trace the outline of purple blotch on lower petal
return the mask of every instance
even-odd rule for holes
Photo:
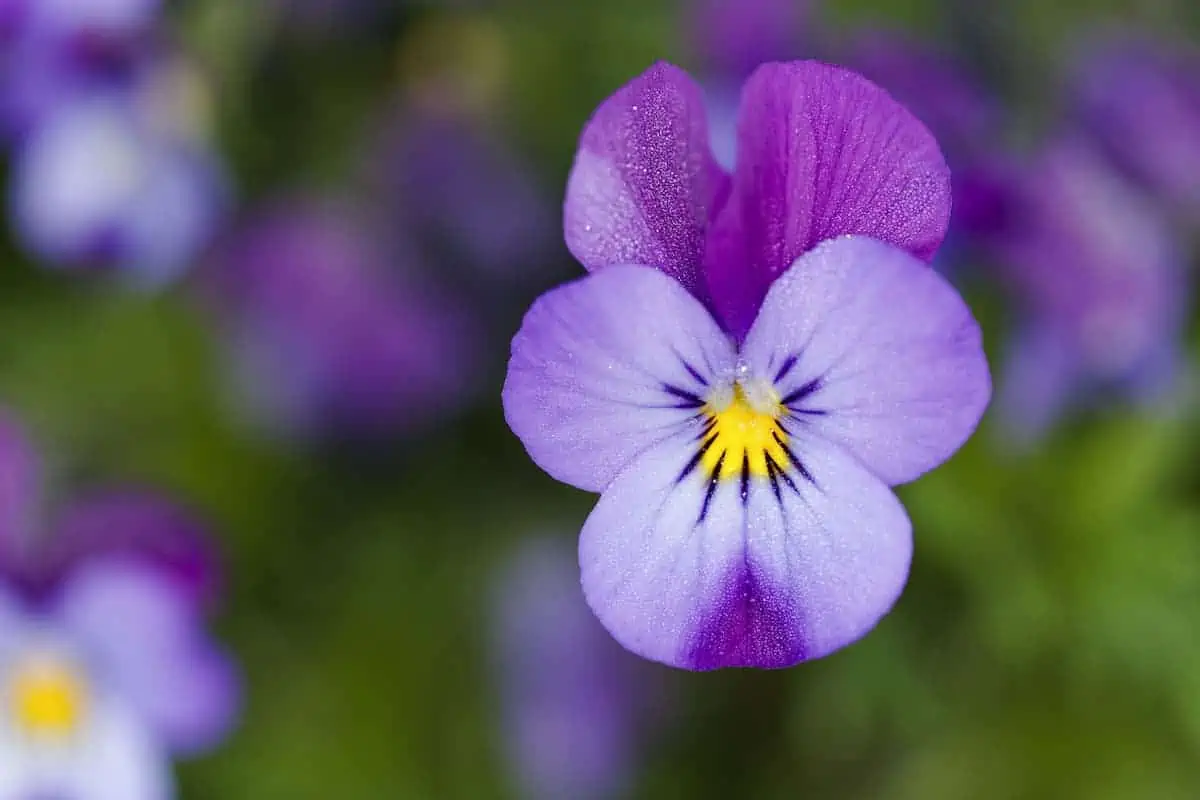
[[[703,621],[685,660],[691,669],[705,671],[728,667],[782,668],[794,665],[807,659],[802,616],[794,601],[783,592],[772,589],[769,584],[757,575],[749,562],[736,566],[725,581],[728,588],[707,619]]]

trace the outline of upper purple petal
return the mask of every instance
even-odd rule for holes
[[[911,555],[911,528],[902,506],[888,488],[844,451],[817,436],[795,437],[791,448],[806,472],[787,469],[787,480],[760,477],[716,479],[688,467],[699,444],[694,431],[685,431],[651,448],[613,482],[587,520],[579,542],[583,586],[589,605],[617,640],[638,655],[673,666],[698,670],[740,666],[780,668],[827,654],[860,638],[891,608],[906,581]]]
[[[906,250],[928,262],[946,234],[950,211],[950,174],[936,142],[924,125],[880,88],[853,72],[818,62],[767,63],[753,74],[743,89],[738,134],[737,164],[731,196],[716,218],[704,260],[711,304],[728,331],[739,339],[747,331],[770,284],[800,256],[824,240],[847,234],[865,234]]]
[[[705,231],[716,198],[728,181],[711,156],[704,101],[701,90],[684,71],[661,62],[618,91],[598,108],[584,130],[567,186],[564,219],[567,247],[590,271],[617,264],[636,264],[660,268],[702,299],[706,290],[700,273]]]
[[[942,276],[902,250],[866,237],[846,237],[825,243],[803,257],[772,286],[742,349],[742,357],[756,375],[781,375],[774,387],[786,403],[793,396],[805,431],[838,443],[881,479],[892,485],[910,481],[949,458],[974,431],[990,399],[991,383],[978,325],[955,289]],[[793,364],[782,374],[783,364]]]
[[[592,492],[601,490],[642,451],[686,425],[699,406],[713,376],[731,371],[734,361],[732,346],[703,306],[674,281],[652,268],[624,266],[610,268],[544,294],[531,308],[514,340],[503,397],[506,418],[536,463],[557,479]]]
[[[133,704],[166,746],[175,752],[190,753],[211,747],[227,734],[240,712],[240,677],[232,661],[209,637],[196,610],[175,585],[143,562],[120,558],[99,558],[89,561],[74,572],[62,590],[57,611],[111,687]]]

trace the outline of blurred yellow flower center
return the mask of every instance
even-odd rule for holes
[[[703,442],[702,466],[708,475],[716,475],[723,479],[740,475],[745,471],[757,476],[769,477],[772,469],[779,473],[791,463],[785,446],[789,437],[778,421],[785,411],[774,388],[758,384],[747,388],[737,382],[731,389],[719,390],[708,397],[704,409],[709,418],[709,431]]]
[[[18,728],[30,735],[62,737],[70,735],[78,729],[87,705],[87,691],[82,680],[70,666],[53,657],[37,656],[20,663],[10,676],[8,686],[11,710]]]

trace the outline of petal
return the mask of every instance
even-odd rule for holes
[[[85,797],[89,800],[169,800],[175,793],[167,754],[132,708],[113,696],[102,695],[91,704],[87,728],[83,736],[69,746],[32,742],[16,735],[6,726],[0,726],[0,761],[5,767],[0,773],[0,798]]]
[[[847,237],[827,243],[800,259],[771,289],[741,352],[754,375],[779,376],[783,364],[795,363],[777,382],[776,389],[784,399],[803,396],[790,404],[797,425],[837,442],[889,485],[910,481],[949,458],[974,431],[990,398],[990,379],[978,325],[957,292],[945,279],[906,252],[866,237]]]
[[[792,442],[810,477],[728,479],[713,482],[696,469],[680,477],[695,448],[694,439],[682,434],[648,452],[613,482],[585,524],[579,545],[584,590],[593,611],[619,642],[639,655],[674,666],[699,670],[736,666],[783,667],[828,654],[865,634],[890,609],[906,581],[911,554],[911,528],[902,506],[888,488],[837,447],[815,438]]]
[[[28,568],[27,549],[34,533],[34,517],[40,497],[40,461],[21,427],[8,414],[0,414],[0,572],[10,575]]]
[[[240,680],[231,661],[208,636],[187,597],[179,593],[175,585],[141,563],[128,559],[112,558],[90,562],[72,574],[62,593],[60,612],[67,627],[76,634],[119,694],[130,701],[151,725],[156,736],[172,751],[188,753],[206,749],[222,739],[235,721],[240,704]]]
[[[764,64],[750,78],[743,89],[738,134],[737,166],[731,196],[717,217],[705,257],[706,276],[713,305],[727,330],[739,337],[746,332],[770,284],[800,256],[824,240],[847,234],[865,234],[895,245],[926,261],[931,260],[946,233],[950,212],[950,174],[934,138],[922,123],[881,89],[853,72],[816,62]]]
[[[701,90],[683,70],[661,62],[618,91],[600,106],[585,128],[567,186],[564,220],[568,248],[589,271],[616,264],[636,264],[658,267],[699,295],[705,289],[699,273],[705,230],[715,195],[729,182],[710,154],[705,105]]]
[[[600,491],[643,450],[692,421],[714,376],[731,372],[734,361],[733,347],[701,304],[676,282],[655,269],[618,265],[544,294],[531,308],[512,344],[512,355],[503,394],[506,419],[536,463],[558,480],[591,491]]]
[[[123,489],[103,492],[80,498],[67,508],[57,523],[54,536],[49,542],[51,564],[54,572],[65,573],[74,565],[102,555],[122,554],[146,559],[198,607],[205,607],[215,602],[221,581],[214,546],[199,520],[168,499],[147,490]]]

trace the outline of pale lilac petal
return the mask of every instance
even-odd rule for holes
[[[583,585],[590,606],[616,639],[637,655],[678,667],[700,670],[737,666],[783,667],[828,654],[865,634],[891,607],[906,581],[911,554],[911,528],[902,506],[887,487],[836,446],[815,437],[793,440],[793,451],[807,472],[790,471],[786,479],[755,476],[744,482],[730,477],[714,482],[700,469],[687,469],[699,444],[691,432],[677,435],[644,454],[610,486],[585,524],[579,545]]]
[[[823,241],[845,234],[866,234],[906,250],[922,260],[931,260],[946,232],[950,214],[950,174],[934,138],[922,123],[881,89],[853,72],[817,62],[768,63],[757,70],[743,88],[738,134],[737,168],[731,197],[715,219],[704,264],[713,305],[725,328],[738,338],[747,331],[770,284],[801,255]]]
[[[592,491],[600,491],[642,451],[690,423],[711,383],[733,369],[733,347],[701,304],[664,273],[647,267],[615,266],[544,294],[531,308],[514,340],[503,399],[507,421],[537,464],[558,480]]]
[[[10,576],[29,567],[28,558],[40,496],[40,460],[20,426],[8,414],[0,414],[0,572]]]
[[[944,278],[904,251],[865,237],[847,237],[826,243],[803,257],[773,285],[741,352],[754,374],[774,376],[795,357],[794,365],[776,382],[776,390],[799,418],[801,429],[837,442],[889,485],[910,481],[949,458],[974,431],[990,398],[990,379],[979,328],[967,306]]]
[[[699,271],[704,247],[704,233],[716,195],[728,181],[711,157],[703,93],[687,74],[672,65],[659,63],[627,85],[600,106],[584,130],[568,183],[563,214],[568,248],[589,271],[617,264],[637,264],[658,267],[701,297],[704,287]]]
[[[58,614],[92,658],[96,670],[149,721],[155,736],[174,752],[190,753],[210,748],[226,735],[236,720],[240,706],[240,680],[234,665],[204,631],[200,615],[174,584],[139,560],[114,558],[95,560],[77,569],[63,588]]]
[[[90,800],[169,800],[176,795],[168,754],[134,709],[98,686],[99,692],[92,700],[86,725],[79,738],[69,745],[34,741],[20,735],[5,725],[0,725],[0,794],[0,800],[41,800],[45,798],[86,798]]]

